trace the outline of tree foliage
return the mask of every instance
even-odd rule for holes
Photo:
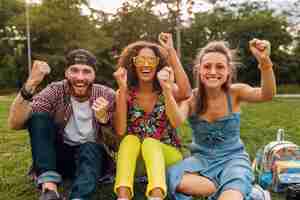
[[[44,0],[39,4],[30,4],[30,17],[32,57],[46,60],[53,69],[49,81],[63,78],[64,64],[64,54],[69,50],[75,48],[85,48],[93,52],[98,57],[97,74],[98,81],[113,86],[112,73],[115,69],[116,60],[122,49],[130,43],[139,40],[157,41],[158,34],[163,31],[173,33],[174,43],[177,37],[181,35],[181,59],[187,72],[192,72],[193,59],[198,50],[210,41],[215,40],[226,40],[232,48],[236,49],[240,58],[239,79],[256,85],[260,77],[254,57],[249,53],[248,41],[254,38],[268,39],[272,45],[272,59],[274,63],[276,76],[279,83],[299,83],[300,79],[300,33],[296,31],[296,23],[290,19],[299,15],[293,8],[280,14],[270,8],[267,1],[251,1],[240,4],[224,0],[211,1],[153,0],[127,0],[116,13],[109,13],[91,8],[88,0],[70,0],[66,1],[56,0]],[[16,85],[16,80],[25,80],[27,71],[26,33],[25,8],[24,1],[14,0],[1,0],[0,5],[0,85],[12,87]],[[210,5],[212,9],[196,12],[192,9],[196,6]],[[181,20],[184,13],[189,13],[189,22]],[[299,1],[295,1],[294,8],[300,5]],[[188,5],[182,3],[187,1]]]

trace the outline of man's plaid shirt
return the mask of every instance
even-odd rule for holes
[[[58,133],[61,139],[64,133],[64,129],[68,122],[71,115],[73,111],[70,99],[70,90],[69,85],[66,80],[61,81],[52,83],[44,89],[41,92],[34,96],[32,103],[32,112],[47,112],[54,119],[55,124],[59,127]],[[114,90],[108,87],[98,84],[93,84],[91,94],[89,100],[91,107],[95,100],[99,97],[104,97],[109,103],[108,114],[109,112],[109,122],[106,124],[100,124],[96,119],[93,112],[93,127],[95,128],[97,135],[96,140],[100,143],[106,143],[105,147],[106,146],[110,146],[112,144],[107,144],[104,140],[108,138],[104,135],[102,127],[107,126],[112,127],[112,117],[114,109],[115,94]],[[108,147],[111,149],[112,147]],[[109,133],[113,134],[112,132]]]

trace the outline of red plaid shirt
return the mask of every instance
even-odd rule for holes
[[[58,126],[59,130],[58,131],[61,137],[64,133],[64,129],[68,122],[71,115],[73,111],[70,99],[70,89],[68,84],[66,80],[62,80],[64,81],[54,82],[49,85],[39,93],[34,96],[32,104],[32,112],[48,112]],[[109,115],[109,122],[105,125],[112,126],[112,118],[114,107],[115,94],[114,90],[108,87],[101,85],[97,84],[93,84],[92,89],[91,95],[89,101],[91,106],[96,99],[101,96],[105,98],[109,103],[109,107],[108,111]],[[93,112],[93,127],[95,128],[97,135],[97,142],[104,143],[101,128],[104,124],[100,124],[96,119]]]

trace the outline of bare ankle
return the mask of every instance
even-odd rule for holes
[[[163,198],[159,197],[148,197],[148,200],[163,200]]]
[[[150,195],[150,200],[151,198],[158,199],[163,199],[164,195],[164,194],[161,188],[153,188],[155,189],[151,190]]]
[[[58,191],[57,186],[57,184],[52,182],[46,182],[42,184],[42,191],[45,191],[45,189],[52,190],[52,191],[56,191],[57,192]]]
[[[117,189],[117,193],[118,199],[123,200],[127,200],[125,199],[129,200],[131,196],[131,193],[129,188],[128,187],[124,187],[122,186]]]

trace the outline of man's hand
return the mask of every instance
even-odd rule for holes
[[[51,70],[49,66],[46,62],[37,60],[35,60],[32,67],[30,76],[28,78],[25,85],[26,90],[29,91],[35,90],[37,86],[41,83],[46,75],[50,73]]]
[[[93,111],[94,109],[95,115],[97,119],[100,123],[107,123],[108,121],[108,109],[109,103],[106,99],[102,97],[98,97],[94,102],[92,106]]]

